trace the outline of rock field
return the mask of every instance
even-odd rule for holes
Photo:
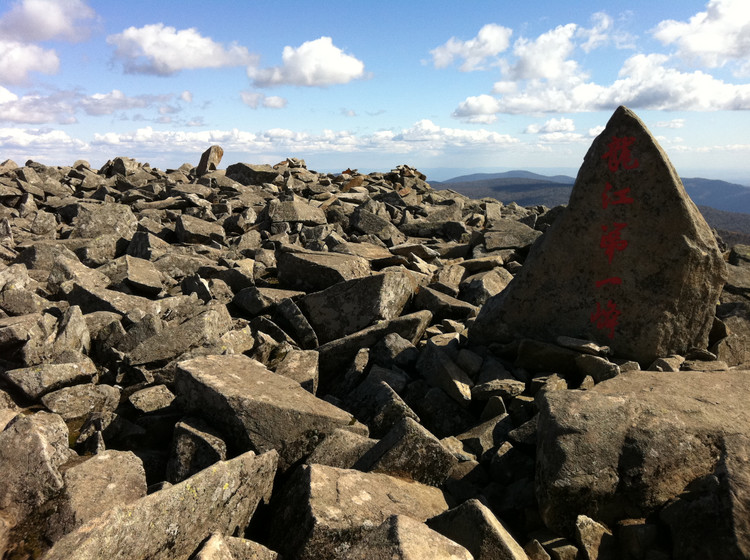
[[[567,208],[524,207],[432,189],[420,172],[405,165],[380,173],[319,174],[294,157],[273,166],[235,163],[221,169],[222,148],[209,148],[197,164],[164,171],[122,156],[96,170],[83,160],[70,166],[0,163],[0,476],[0,557],[7,559],[132,560],[362,559],[593,560],[740,559],[750,555],[750,246],[725,247],[701,218],[660,147],[633,112],[620,107],[587,153]]]

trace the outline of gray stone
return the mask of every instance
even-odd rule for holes
[[[203,545],[193,558],[193,560],[276,560],[278,557],[277,553],[256,542],[236,537],[224,536],[218,533],[214,533]]]
[[[367,425],[373,437],[380,437],[384,435],[394,426],[406,418],[419,419],[417,415],[392,388],[388,383],[368,377],[344,398],[347,407],[357,419]]]
[[[496,268],[492,270],[475,274],[465,279],[460,285],[460,299],[476,306],[481,306],[491,297],[496,295],[506,288],[513,278],[512,274],[503,268]]]
[[[439,322],[445,319],[451,319],[459,321],[464,321],[477,315],[479,308],[471,304],[430,288],[431,287],[424,287],[419,290],[414,302],[417,309],[428,310],[433,314],[435,322]]]
[[[306,460],[307,464],[317,464],[344,469],[353,469],[357,463],[378,441],[344,429],[336,429],[319,444]]]
[[[124,280],[127,284],[137,292],[143,293],[148,296],[157,296],[162,290],[162,275],[150,261],[126,255],[125,258],[126,268]]]
[[[252,286],[243,289],[236,293],[232,301],[233,304],[243,311],[255,316],[265,312],[272,311],[278,303],[288,298],[293,299],[306,294],[300,291],[286,290],[264,287]]]
[[[510,416],[506,414],[487,420],[456,436],[463,444],[465,449],[476,456],[480,459],[487,455],[489,458],[489,452],[498,447],[507,440],[509,433],[514,427]]]
[[[94,238],[106,235],[110,235],[130,239],[136,231],[138,223],[136,217],[128,206],[114,203],[93,204],[81,203],[79,207],[78,215],[74,223],[74,227],[70,235],[71,238]]]
[[[268,164],[257,165],[244,163],[236,163],[227,167],[226,172],[226,177],[235,181],[243,185],[261,185],[265,183],[273,183],[279,173]]]
[[[294,472],[292,478],[280,497],[274,524],[271,531],[271,546],[285,557],[307,560],[315,558],[337,558],[346,553],[350,545],[358,539],[363,531],[371,530],[392,515],[406,515],[421,522],[448,509],[444,496],[438,489],[415,482],[407,481],[383,474],[367,473],[318,465],[303,465]],[[288,527],[297,527],[295,531],[289,533]]]
[[[223,243],[225,236],[224,229],[217,223],[207,221],[187,214],[183,214],[178,217],[175,227],[175,233],[178,240],[182,243],[211,245],[211,243]]]
[[[166,479],[172,483],[177,483],[210,466],[217,462],[226,459],[226,444],[219,433],[204,421],[199,418],[187,417],[175,425],[172,441],[170,457],[166,469]]]
[[[712,232],[684,190],[680,180],[662,149],[637,116],[621,106],[588,151],[567,207],[532,250],[519,273],[503,292],[488,301],[470,330],[470,337],[479,344],[521,335],[554,339],[561,334],[608,344],[616,355],[646,364],[671,353],[683,354],[691,347],[706,348],[718,297],[726,277],[725,266]]]
[[[431,385],[441,389],[462,406],[468,406],[471,400],[471,390],[474,383],[462,369],[458,367],[447,352],[439,346],[430,340],[423,350],[417,363],[417,369]]]
[[[415,344],[422,336],[430,323],[432,315],[429,311],[419,311],[377,324],[342,338],[327,343],[319,347],[321,385],[329,384],[332,379],[344,372],[351,361],[360,349],[372,347],[387,334],[396,333]]]
[[[52,391],[72,385],[91,382],[97,374],[96,366],[90,359],[84,357],[80,363],[49,364],[41,364],[30,367],[4,371],[1,375],[4,379],[22,392],[27,397],[34,400]]]
[[[272,318],[274,322],[278,325],[288,334],[304,349],[310,350],[317,348],[319,344],[317,336],[313,328],[308,320],[294,301],[288,298],[283,300],[277,305]]]
[[[746,437],[749,418],[746,409],[736,397],[750,390],[747,372],[706,373],[702,372],[627,372],[585,391],[554,391],[544,393],[540,401],[537,454],[537,494],[543,519],[550,528],[572,537],[577,516],[583,514],[612,527],[620,519],[645,517],[682,493],[689,484],[722,471],[718,459],[744,465],[743,447],[733,448],[734,434]],[[733,489],[734,512],[747,507],[749,496],[741,483]],[[744,520],[729,515],[727,522],[745,524]],[[721,500],[722,493],[716,488],[710,500]],[[745,538],[738,532],[739,543],[746,542]]]
[[[168,389],[166,385],[155,385],[155,386],[144,388],[133,393],[128,397],[128,401],[141,413],[150,413],[165,409],[171,405],[175,398],[174,394]]]
[[[583,556],[584,560],[613,560],[619,558],[617,546],[611,531],[594,520],[584,515],[579,515],[576,521],[576,541]]]
[[[52,516],[46,522],[46,536],[53,542],[87,522],[97,517],[113,507],[124,506],[146,496],[146,476],[141,460],[130,451],[107,450],[97,454],[80,463],[75,464],[63,471],[64,488],[61,496],[56,498],[57,505]]]
[[[200,161],[196,169],[196,175],[199,177],[206,174],[207,172],[216,170],[223,156],[224,152],[220,145],[213,145],[206,150],[201,156]]]
[[[417,286],[413,282],[405,270],[401,272],[388,272],[350,280],[336,284],[322,291],[310,294],[299,300],[299,305],[314,328],[320,342],[325,343],[357,332],[379,321],[397,318],[415,292]]]
[[[367,435],[367,428],[353,421],[351,415],[312,395],[295,382],[268,370],[261,363],[242,355],[212,356],[193,358],[177,365],[176,390],[188,411],[207,416],[230,438],[229,444],[239,450],[255,449],[260,452],[276,448],[280,453],[279,467],[284,470],[311,452],[322,437],[338,428],[343,428]]]
[[[335,253],[299,253],[283,252],[277,257],[278,277],[281,284],[287,288],[303,290],[309,292],[323,290],[340,282],[370,276],[370,267],[368,261],[358,256]]]
[[[326,224],[327,223],[324,211],[318,207],[299,199],[295,198],[284,202],[275,199],[271,199],[268,204],[268,215],[273,223],[283,222],[300,223],[310,226]]]
[[[156,334],[145,339],[127,354],[131,365],[140,365],[171,360],[179,356],[191,348],[214,343],[223,335],[232,328],[232,319],[224,305],[216,304],[197,316],[180,324],[168,326]]]
[[[271,451],[259,456],[249,452],[229,461],[216,463],[211,469],[207,469],[176,485],[166,488],[123,506],[114,507],[60,539],[45,555],[45,560],[60,560],[73,558],[85,560],[120,558],[124,560],[146,558],[153,560],[175,560],[188,557],[214,532],[233,534],[235,530],[244,531],[260,501],[270,499],[278,454]]]
[[[387,473],[396,476],[406,477],[425,484],[440,486],[446,479],[457,462],[456,458],[445,448],[437,438],[411,418],[406,417],[399,422],[355,464],[355,468]]]
[[[119,404],[121,390],[114,386],[101,384],[97,385],[89,383],[67,387],[48,393],[41,398],[42,403],[51,411],[60,415],[65,421],[77,421],[81,422],[94,413],[104,413],[114,411]]]
[[[317,351],[311,350],[290,350],[284,357],[275,370],[276,374],[292,379],[297,382],[306,390],[315,395],[317,392],[319,372],[318,363],[319,356]]]
[[[335,557],[356,560],[370,560],[374,558],[387,558],[397,560],[422,560],[427,558],[437,560],[473,560],[472,556],[466,549],[455,542],[432,530],[426,525],[417,521],[406,515],[393,515],[371,531],[364,533],[361,539],[354,542],[346,552]]]
[[[506,527],[495,516],[488,507],[476,499],[471,499],[458,506],[426,521],[427,525],[433,529],[465,547],[471,554],[475,560],[528,560],[524,550],[515,540]]]

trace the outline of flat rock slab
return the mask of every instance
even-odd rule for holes
[[[243,355],[213,355],[188,360],[178,364],[176,379],[176,391],[189,411],[207,416],[211,422],[224,430],[231,438],[227,443],[241,451],[251,449],[261,452],[275,448],[279,453],[279,467],[284,470],[312,451],[322,437],[341,427],[367,436],[367,428],[356,422],[350,414],[314,396],[292,380],[272,372],[259,362]]]
[[[746,371],[720,372],[625,372],[586,391],[546,391],[538,402],[541,408],[537,434],[537,494],[543,519],[550,529],[572,537],[577,515],[584,514],[611,527],[620,519],[645,517],[682,493],[687,486],[697,480],[715,473],[721,478],[719,465],[730,460],[746,464],[746,456],[733,456],[732,448],[726,441],[750,435],[750,416],[745,397],[750,394],[750,373]],[[734,489],[737,512],[746,511],[750,504],[750,485]],[[748,542],[747,518],[734,519],[745,527],[746,546]]]
[[[635,113],[621,106],[589,149],[572,191],[569,205],[534,246],[519,273],[503,292],[487,301],[470,331],[470,337],[480,344],[523,336],[551,340],[565,334],[609,345],[618,356],[648,364],[658,357],[685,353],[691,347],[706,348],[718,297],[726,278],[725,265],[710,228],[689,197],[665,153]]]
[[[405,270],[401,272],[388,272],[351,280],[337,284],[325,290],[308,295],[300,300],[299,307],[305,314],[316,333],[320,342],[325,343],[359,331],[381,320],[388,320],[398,317],[417,288],[416,283],[412,281],[409,273]]]
[[[320,465],[302,465],[294,474],[284,493],[272,532],[272,547],[276,549],[285,557],[302,559],[325,558],[345,558],[341,554],[346,550],[347,544],[357,540],[363,531],[371,530],[393,515],[405,515],[422,522],[449,509],[443,493],[436,488],[377,473],[365,473],[355,470],[341,469]],[[289,527],[296,527],[290,534]]]
[[[370,266],[367,260],[359,256],[336,253],[296,253],[286,252],[279,255],[277,259],[278,277],[281,284],[286,287],[310,292],[323,290],[337,283],[370,275]]]
[[[113,508],[64,537],[44,556],[44,560],[95,560],[127,559],[176,560],[190,557],[200,544],[214,532],[232,534],[237,530],[244,531],[259,502],[270,498],[278,457],[274,451],[257,456],[251,451],[229,461],[216,463],[183,482],[159,491],[126,505]]]

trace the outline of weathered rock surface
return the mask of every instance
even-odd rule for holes
[[[164,489],[124,506],[115,507],[63,537],[44,556],[45,560],[75,559],[179,559],[189,557],[212,532],[231,534],[246,527],[260,501],[269,499],[276,469],[277,453],[271,451],[258,456],[250,451],[232,460],[218,463],[179,484]]]
[[[477,342],[500,340],[519,335],[552,339],[561,334],[607,343],[617,355],[647,365],[657,358],[674,353],[683,355],[692,347],[706,348],[718,297],[726,278],[725,266],[712,233],[688,195],[662,149],[635,114],[621,106],[592,145],[579,172],[568,207],[550,227],[507,289],[486,303],[470,332]]]
[[[219,170],[221,149],[213,146],[199,164],[163,171],[120,156],[96,170],[83,160],[66,167],[0,164],[0,470],[5,482],[0,501],[0,556],[39,559],[54,544],[54,557],[178,558],[381,557],[523,557],[514,541],[532,558],[610,557],[610,544],[626,558],[747,557],[746,498],[747,450],[741,374],[750,358],[750,251],[737,245],[726,253],[730,277],[715,308],[716,254],[692,207],[674,184],[671,168],[637,130],[617,147],[620,170],[609,172],[602,139],[596,141],[578,179],[581,185],[607,179],[599,191],[578,187],[569,209],[519,206],[430,188],[424,175],[405,165],[384,173],[319,174],[294,157],[273,165],[234,164]],[[643,336],[666,341],[642,366],[664,371],[645,389],[633,349],[609,343],[609,325],[620,339],[636,304],[658,310],[659,283],[685,301],[704,298],[679,320],[644,314]],[[520,315],[532,332],[512,332],[507,322],[485,329],[491,309],[528,280],[539,280]],[[595,245],[559,249],[565,263],[537,274],[540,257],[571,223]],[[557,330],[558,322],[574,325],[563,308],[586,294],[607,296],[581,317],[589,329]],[[546,293],[545,282],[565,278],[573,293]],[[634,287],[651,298],[620,302],[617,290]],[[271,507],[260,507],[246,530],[259,496],[272,493]],[[688,274],[684,293],[667,283]],[[447,541],[422,523],[427,520],[455,543]],[[712,325],[705,342],[701,335],[705,318]],[[610,489],[606,473],[616,473],[618,483]],[[580,400],[584,415],[567,414]],[[251,458],[246,451],[279,453]],[[630,135],[630,124],[612,134]],[[556,327],[545,334],[533,325]]]
[[[572,537],[577,516],[582,514],[610,526],[622,519],[646,517],[703,480],[712,479],[718,482],[703,488],[703,499],[716,503],[733,503],[723,513],[728,516],[724,530],[695,524],[690,539],[706,555],[714,542],[723,542],[735,551],[747,546],[746,521],[740,512],[747,508],[750,498],[743,480],[742,466],[736,475],[727,468],[726,464],[746,465],[744,447],[734,445],[744,440],[750,418],[737,396],[750,390],[750,378],[745,371],[721,373],[689,372],[630,372],[599,384],[589,391],[557,391],[545,393],[540,401],[541,411],[537,452],[537,491],[541,513],[548,526]],[[674,526],[679,527],[687,520],[679,517],[679,505],[666,514]],[[674,549],[699,550],[676,540]]]
[[[199,415],[204,414],[227,432],[236,451],[256,450],[261,453],[275,448],[279,453],[279,467],[284,470],[309,453],[324,436],[338,428],[350,429],[367,436],[367,428],[353,420],[350,414],[312,395],[295,382],[270,371],[260,363],[244,356],[205,356],[182,362],[178,366],[176,384],[177,392],[187,410]]]
[[[418,521],[423,521],[448,509],[445,499],[438,489],[415,482],[406,481],[383,474],[374,474],[317,465],[304,465],[295,472],[279,503],[278,523],[273,529],[272,541],[282,555],[303,559],[312,558],[346,558],[347,551],[353,542],[364,532],[372,530],[392,515],[406,515]],[[289,534],[288,527],[299,527],[293,534]]]

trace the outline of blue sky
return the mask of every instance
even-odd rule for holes
[[[467,169],[493,170],[522,169],[575,174],[589,145],[620,103],[636,111],[659,139],[680,174],[750,182],[750,0],[633,0],[605,5],[600,2],[413,1],[241,2],[49,0],[0,1],[0,158],[64,165],[86,158],[96,168],[112,157],[125,154],[163,169],[196,162],[205,148],[216,143],[225,149],[223,166],[238,161],[273,164],[288,157],[305,158],[310,169],[333,171],[351,168],[386,171],[403,162],[428,172],[428,178],[440,180]]]

